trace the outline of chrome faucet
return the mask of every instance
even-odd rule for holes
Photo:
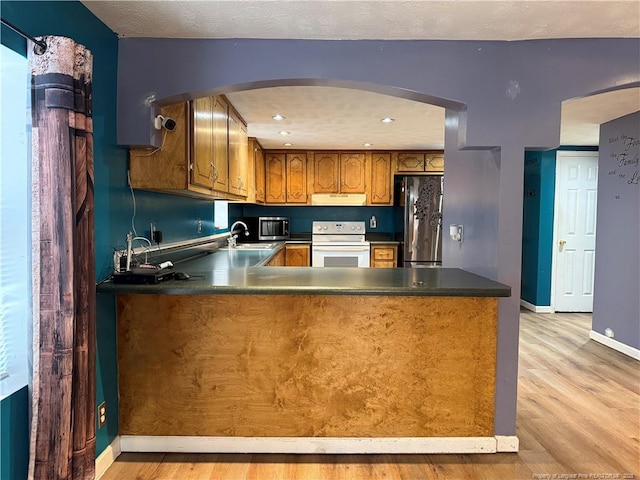
[[[228,246],[232,248],[236,248],[238,235],[233,233],[236,226],[240,225],[244,227],[244,235],[247,236],[249,235],[249,231],[248,227],[245,222],[240,221],[236,221],[231,225],[230,230],[230,235],[227,239]]]

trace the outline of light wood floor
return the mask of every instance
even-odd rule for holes
[[[545,478],[640,478],[640,363],[588,339],[591,322],[591,314],[539,314],[523,311],[521,317],[517,434],[520,440],[520,452],[510,454],[456,455],[289,455],[169,454],[122,454],[103,476],[101,480],[140,480],[281,479],[292,480],[375,479],[408,480],[431,479],[507,480]]]

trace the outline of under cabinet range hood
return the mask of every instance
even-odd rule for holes
[[[311,204],[318,206],[362,206],[366,205],[366,194],[311,194]]]

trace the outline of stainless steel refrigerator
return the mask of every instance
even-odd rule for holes
[[[413,268],[420,267],[436,267],[441,265],[442,259],[442,216],[443,194],[443,175],[430,175],[428,176],[409,176],[403,178],[404,214],[404,266]]]

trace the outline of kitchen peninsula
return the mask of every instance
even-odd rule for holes
[[[156,285],[99,285],[98,293],[116,295],[118,323],[118,346],[121,443],[124,451],[348,453],[495,452],[494,407],[498,297],[510,296],[510,287],[458,269],[402,269],[262,267],[283,245],[278,245],[270,251],[220,251],[179,265],[192,276],[188,281],[174,280]]]

